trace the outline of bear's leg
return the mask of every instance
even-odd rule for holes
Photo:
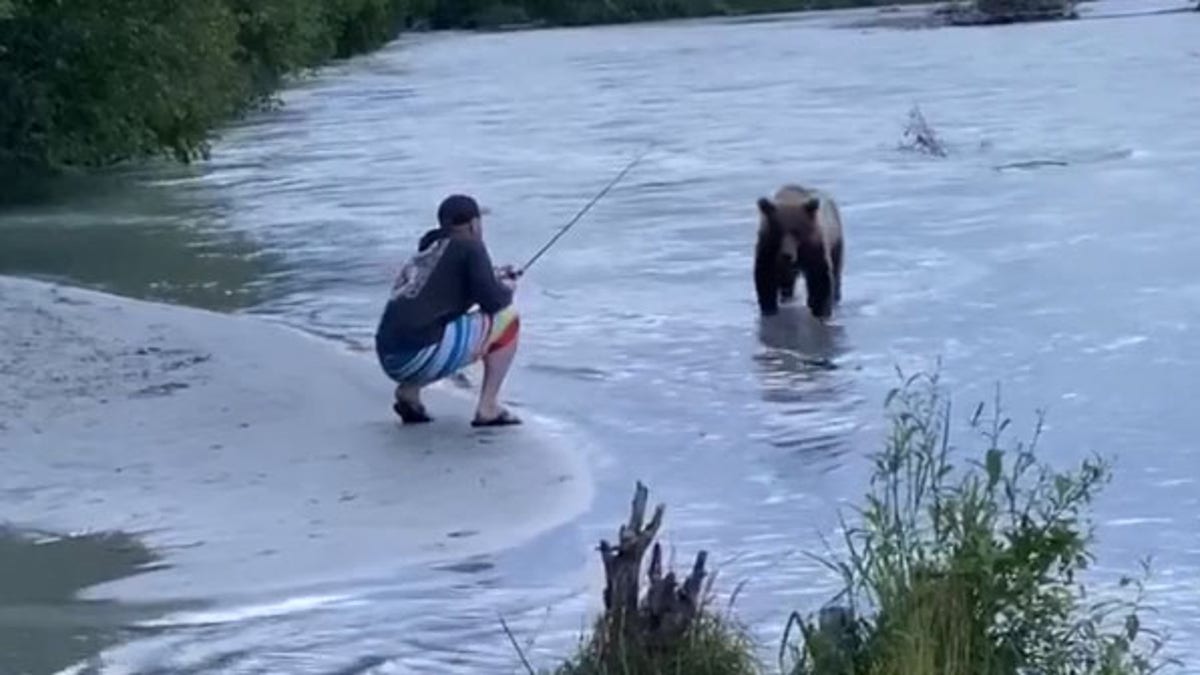
[[[798,270],[794,263],[789,259],[785,258],[781,258],[778,264],[778,281],[781,297],[784,303],[794,300],[795,290],[798,274]]]
[[[840,303],[841,299],[842,274],[843,266],[843,241],[839,238],[832,248],[831,252],[833,268],[833,295],[835,303]]]
[[[755,259],[754,277],[757,300],[761,313],[765,316],[775,315],[778,311],[778,301],[779,289],[777,271],[772,261],[764,259],[762,255]]]
[[[803,260],[803,269],[805,276],[807,295],[807,305],[814,316],[820,319],[826,319],[830,317],[832,312],[834,286],[832,280],[831,269],[824,255],[812,255]]]

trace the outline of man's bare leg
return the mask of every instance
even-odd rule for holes
[[[517,418],[503,409],[498,400],[499,392],[517,353],[519,339],[515,334],[511,341],[502,347],[484,355],[483,359],[484,373],[476,415],[476,423],[512,424],[520,422]]]
[[[421,387],[410,385],[398,385],[395,390],[395,397],[397,401],[403,401],[418,406],[422,405],[421,396]]]
[[[406,423],[415,423],[428,422],[432,420],[427,413],[420,397],[421,387],[412,385],[398,385],[395,390],[395,402],[393,409],[402,419]]]

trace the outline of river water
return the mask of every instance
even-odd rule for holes
[[[1100,580],[1135,571],[1143,555],[1155,560],[1151,600],[1166,605],[1160,620],[1174,635],[1174,653],[1194,663],[1200,631],[1200,424],[1188,395],[1200,376],[1199,234],[1193,224],[1200,202],[1200,16],[1143,14],[1145,3],[1107,0],[1087,5],[1088,21],[935,32],[844,27],[862,12],[516,33],[410,36],[377,53],[332,67],[286,91],[284,107],[228,129],[209,163],[186,168],[157,165],[55,184],[39,202],[0,214],[0,272],[62,278],[119,293],[266,316],[331,338],[367,343],[393,270],[428,226],[445,192],[472,191],[491,209],[485,231],[498,261],[523,261],[649,141],[654,151],[540,262],[521,285],[524,349],[508,391],[514,402],[574,427],[593,467],[599,495],[589,513],[567,527],[498,555],[418,569],[385,583],[305,589],[246,602],[213,596],[186,612],[71,600],[70,588],[35,594],[47,610],[3,640],[5,672],[56,672],[104,649],[102,673],[293,673],[512,672],[520,666],[497,620],[502,613],[537,664],[549,665],[571,648],[599,600],[595,540],[614,535],[638,479],[668,506],[665,536],[683,565],[700,546],[710,550],[724,598],[740,581],[739,614],[763,640],[768,659],[790,610],[812,611],[835,590],[835,580],[805,553],[823,553],[822,535],[836,538],[836,516],[866,489],[864,453],[879,447],[884,392],[895,383],[894,367],[929,368],[938,359],[960,410],[969,410],[1000,382],[1018,434],[1027,437],[1037,408],[1049,410],[1042,456],[1063,469],[1094,452],[1116,457],[1115,480],[1096,505]],[[750,272],[757,199],[787,180],[819,185],[839,198],[848,235],[844,302],[833,326],[822,330],[794,309],[766,322],[757,317]],[[898,149],[913,104],[918,105],[950,150],[942,159]],[[114,577],[121,565],[78,544],[72,576],[77,587]],[[1066,163],[999,170],[1002,165],[1036,160]],[[22,597],[20,576],[0,597]]]

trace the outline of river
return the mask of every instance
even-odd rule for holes
[[[514,672],[520,665],[497,621],[501,613],[541,666],[567,653],[598,603],[597,538],[614,536],[637,479],[668,507],[665,535],[681,562],[707,547],[724,595],[744,580],[736,608],[772,653],[790,610],[812,611],[835,590],[835,580],[804,552],[821,554],[838,516],[866,490],[865,452],[879,447],[884,394],[895,382],[894,367],[930,368],[938,358],[960,412],[989,397],[999,381],[1018,436],[1028,437],[1037,409],[1049,411],[1042,456],[1063,469],[1094,452],[1116,457],[1115,478],[1095,507],[1100,579],[1136,571],[1139,558],[1153,556],[1152,601],[1161,604],[1176,656],[1200,663],[1200,420],[1187,402],[1200,376],[1200,287],[1195,213],[1200,209],[1200,16],[1173,14],[1114,17],[1147,9],[1133,0],[1101,0],[1078,22],[965,30],[848,29],[855,12],[530,32],[406,36],[382,51],[333,66],[285,91],[285,106],[227,129],[209,162],[183,168],[160,163],[57,183],[39,202],[0,213],[0,273],[59,278],[128,295],[261,315],[334,339],[367,343],[396,263],[414,247],[444,193],[469,190],[491,209],[485,231],[498,261],[522,262],[650,141],[653,152],[533,269],[518,292],[525,321],[523,352],[507,390],[513,402],[574,428],[594,470],[598,496],[589,513],[569,526],[500,554],[408,571],[385,583],[328,585],[253,599],[208,597],[196,608],[174,611],[72,599],[72,592],[136,564],[85,550],[66,557],[67,580],[31,563],[0,587],[0,597],[21,597],[22,573],[54,588],[34,595],[47,609],[5,643],[7,669],[53,673],[103,649],[107,673],[280,673]],[[791,180],[821,186],[840,199],[848,239],[844,302],[831,329],[819,330],[797,310],[760,322],[750,274],[758,197]],[[933,157],[897,148],[915,103],[948,146],[948,157]],[[1033,160],[1064,164],[998,170],[1000,165]]]

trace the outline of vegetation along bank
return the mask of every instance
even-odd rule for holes
[[[246,113],[272,104],[283,78],[336,59],[375,49],[405,30],[492,27],[510,25],[577,25],[730,14],[742,14],[897,3],[878,0],[213,0],[106,0],[102,2],[57,2],[49,0],[0,0],[0,174],[28,173],[30,169],[48,170],[101,167],[163,154],[185,162],[206,157],[214,130]]]
[[[712,592],[715,571],[707,568],[708,552],[700,550],[689,570],[664,570],[661,546],[654,541],[666,514],[662,505],[646,520],[647,489],[639,484],[629,518],[614,543],[600,542],[606,578],[605,608],[577,650],[553,670],[554,675],[963,675],[1149,675],[1180,664],[1165,651],[1168,637],[1144,622],[1154,610],[1143,593],[1150,566],[1144,562],[1142,577],[1124,577],[1114,584],[1085,584],[1095,542],[1089,508],[1111,476],[1108,461],[1094,456],[1065,471],[1043,462],[1037,451],[1041,420],[1028,440],[1007,440],[1011,420],[1003,414],[998,393],[994,406],[978,405],[966,430],[983,441],[960,450],[951,435],[950,399],[935,372],[902,378],[886,399],[889,425],[880,450],[870,455],[873,472],[861,504],[843,515],[844,529],[834,551],[818,557],[842,581],[842,590],[812,617],[781,604],[782,631],[778,649],[761,649]],[[775,664],[759,660],[764,651],[779,654]]]

